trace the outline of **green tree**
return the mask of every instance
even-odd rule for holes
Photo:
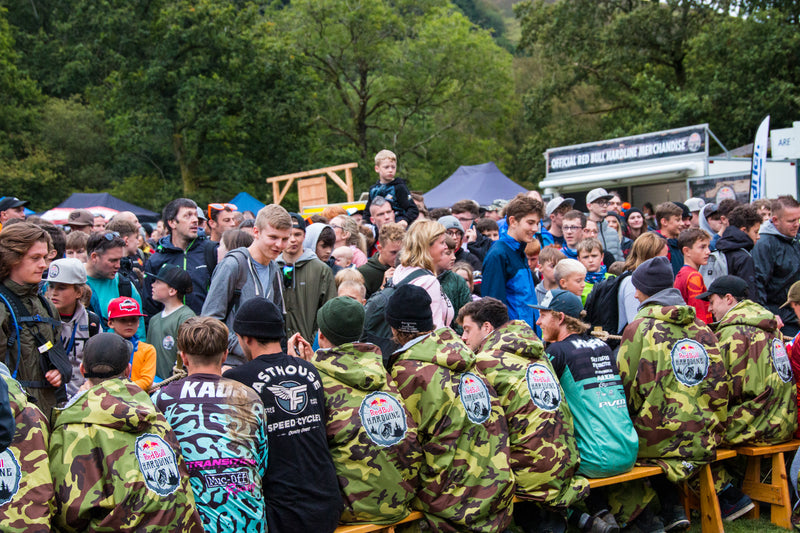
[[[350,155],[362,163],[360,185],[372,180],[370,159],[381,147],[396,151],[405,177],[412,176],[411,188],[424,188],[439,181],[460,165],[507,157],[504,123],[513,113],[514,96],[510,68],[511,55],[496,45],[487,31],[478,29],[450,4],[442,0],[388,2],[384,0],[296,0],[283,10],[278,21],[301,61],[315,72],[319,81],[316,92],[317,125],[321,128],[318,155],[333,154]]]

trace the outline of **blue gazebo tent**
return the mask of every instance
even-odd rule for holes
[[[250,211],[254,214],[257,214],[260,209],[266,205],[258,200],[254,197],[246,192],[240,192],[229,202],[237,206],[239,212]]]
[[[448,178],[436,187],[424,194],[425,205],[429,208],[448,207],[459,200],[466,199],[476,200],[480,205],[488,205],[497,199],[509,200],[521,192],[528,192],[525,188],[514,182],[502,173],[492,161],[484,164],[471,166],[461,166]]]

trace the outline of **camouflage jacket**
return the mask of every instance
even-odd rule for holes
[[[498,396],[475,366],[475,356],[450,328],[442,328],[412,340],[393,354],[392,376],[418,428],[418,434],[424,457],[419,476],[420,486],[414,505],[424,513],[432,531],[450,532],[454,531],[495,532],[504,530],[510,523],[514,484],[509,462],[508,430]]]
[[[54,529],[69,531],[203,532],[202,522],[197,512],[188,474],[177,439],[165,419],[155,408],[147,394],[129,380],[109,379],[75,396],[64,408],[54,409],[49,453],[57,506]]]
[[[574,431],[572,415],[564,398],[564,394],[550,362],[533,330],[524,321],[512,321],[489,334],[484,341],[475,364],[498,394],[509,428],[510,462],[516,482],[516,496],[556,506],[568,507],[588,494],[588,481],[582,476],[575,477],[580,461]]]
[[[11,445],[0,454],[0,529],[4,532],[49,532],[51,528],[51,518],[55,505],[54,493],[47,452],[49,431],[46,418],[39,408],[28,401],[27,395],[17,381],[10,377],[7,366],[0,364],[0,374],[8,387],[10,404],[16,423],[16,430]]]
[[[417,439],[416,425],[404,406],[402,399],[382,364],[382,356],[378,347],[370,344],[348,343],[332,349],[316,351],[312,362],[318,370],[324,387],[325,397],[327,439],[337,474],[345,506],[339,522],[346,523],[371,523],[386,524],[399,521],[407,516],[416,490],[421,451]]]
[[[635,318],[624,330],[617,361],[620,374],[625,390],[631,417],[639,437],[639,458],[651,460],[661,466],[671,481],[676,482],[690,476],[696,468],[712,459],[716,448],[721,442],[727,417],[728,377],[717,346],[717,339],[708,327],[696,318],[694,308],[685,305],[677,289],[666,289],[651,297],[642,304]]]
[[[731,309],[714,327],[719,340],[720,351],[731,379],[727,424],[723,441],[729,445],[758,444],[776,444],[790,439],[797,426],[797,392],[789,358],[782,340],[775,335],[779,333],[774,314],[750,300],[744,300]]]

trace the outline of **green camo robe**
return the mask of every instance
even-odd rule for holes
[[[742,445],[775,444],[790,440],[797,426],[797,391],[787,350],[778,336],[777,322],[772,312],[749,300],[743,300],[731,309],[714,327],[719,340],[720,351],[731,379],[727,424],[724,441],[727,445]]]
[[[667,289],[652,296],[642,304],[635,318],[624,330],[617,361],[633,423],[639,437],[638,457],[662,466],[670,481],[676,482],[691,476],[699,466],[708,462],[714,457],[714,450],[721,442],[727,417],[728,377],[717,346],[717,339],[708,327],[696,318],[694,308],[685,305],[676,289]]]
[[[161,413],[156,410],[149,396],[131,381],[120,379],[108,379],[75,396],[63,409],[53,409],[50,449],[50,466],[56,495],[57,511],[53,525],[62,531],[131,532],[180,532],[203,533],[202,522],[196,510],[188,473],[175,435]]]
[[[522,499],[531,500],[558,507],[568,507],[588,494],[588,480],[582,476],[576,476],[580,461],[571,413],[565,400],[563,391],[542,345],[531,328],[523,321],[512,321],[488,334],[477,356],[476,365],[499,396],[509,428],[510,462],[516,482],[516,495]],[[538,394],[535,402],[530,391],[544,390],[551,392],[552,403],[546,405]]]
[[[47,451],[49,436],[47,420],[41,410],[28,400],[27,395],[17,381],[11,378],[5,365],[0,365],[0,374],[8,386],[10,406],[16,422],[14,438],[8,449],[0,454],[0,503],[0,530],[7,533],[16,532],[34,533],[50,531],[51,516],[55,507],[54,491],[49,466]]]
[[[320,373],[324,389],[327,418],[326,428],[328,441],[345,505],[340,521],[347,524],[362,523],[388,524],[404,519],[410,512],[410,505],[417,487],[417,475],[421,459],[421,449],[417,440],[416,425],[404,406],[400,395],[384,367],[380,350],[373,344],[347,343],[332,349],[318,350],[311,361]]]
[[[420,486],[414,505],[424,513],[433,531],[448,532],[463,531],[493,533],[504,530],[510,523],[514,484],[509,462],[508,429],[499,400],[495,392],[476,368],[474,353],[448,328],[442,328],[413,340],[394,353],[391,374],[418,428],[418,437],[423,449],[423,463],[420,470]]]

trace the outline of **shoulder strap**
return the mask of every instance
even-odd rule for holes
[[[95,313],[87,309],[86,308],[88,323],[88,329],[90,337],[95,335],[101,331],[101,320],[99,316]]]
[[[247,270],[247,258],[245,253],[237,249],[229,251],[226,255],[226,257],[231,256],[236,259],[238,268],[237,271],[237,276],[233,295],[228,304],[226,312],[226,318],[228,317],[233,309],[238,306],[240,300],[242,288],[246,282]]]
[[[392,285],[393,287],[397,288],[403,285],[407,284],[416,279],[425,275],[433,275],[428,269],[421,268],[411,273],[402,280],[397,283]]]
[[[209,279],[213,274],[213,272],[218,262],[217,255],[217,250],[220,243],[214,243],[214,241],[208,241],[205,243],[204,254],[204,258],[209,276]]]

